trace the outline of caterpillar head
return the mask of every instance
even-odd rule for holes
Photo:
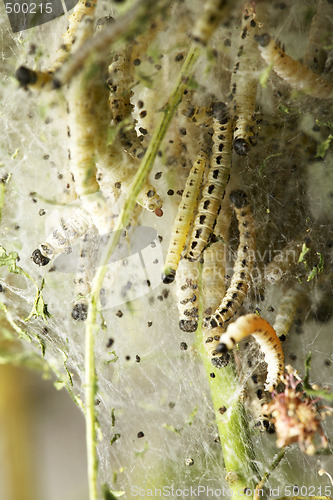
[[[248,203],[247,196],[245,192],[241,190],[235,190],[230,193],[230,200],[233,205],[238,209],[240,209],[247,205]]]
[[[88,305],[84,303],[79,303],[74,306],[71,314],[72,318],[76,321],[84,321],[87,319],[88,311]]]
[[[34,263],[39,266],[43,266],[47,265],[50,261],[50,259],[43,255],[39,249],[35,249],[32,254],[32,258]]]
[[[261,47],[267,47],[270,42],[271,38],[269,34],[267,33],[265,33],[261,35],[255,35],[254,38],[258,43]]]
[[[223,343],[219,343],[216,347],[216,352],[219,353],[226,353],[228,352],[228,348],[226,344],[222,342]]]

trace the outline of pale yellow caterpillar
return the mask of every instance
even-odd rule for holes
[[[86,233],[91,223],[90,219],[86,213],[80,209],[68,219],[64,222],[51,233],[44,243],[41,244],[38,249],[34,250],[32,256],[34,263],[40,266],[46,266],[57,254],[64,253],[72,253],[72,246],[77,240],[79,238]]]
[[[299,308],[306,300],[303,288],[298,283],[288,289],[283,295],[279,305],[273,327],[281,341],[286,339],[296,315]]]
[[[209,39],[217,28],[222,19],[226,14],[226,7],[229,6],[227,0],[206,0],[204,6],[204,10],[202,14],[197,21],[192,31],[191,36],[194,41],[203,45],[206,45]]]
[[[188,332],[192,332],[196,331],[198,325],[199,309],[199,294],[198,279],[199,273],[198,264],[190,262],[186,259],[182,259],[179,264],[176,277],[177,292],[179,317],[179,328],[184,331]]]
[[[220,297],[224,295],[225,291],[225,270],[227,255],[228,230],[230,221],[230,211],[227,207],[219,216],[215,228],[217,238],[223,238],[223,241],[217,241],[208,246],[203,253],[204,262],[202,268],[202,275],[201,279],[202,285],[202,295],[203,315],[211,315],[219,305]],[[230,359],[228,353],[220,355],[216,350],[221,334],[225,332],[225,328],[217,327],[212,329],[203,327],[202,329],[204,346],[208,356],[215,367],[225,367]]]
[[[257,79],[254,75],[258,65],[258,56],[254,36],[257,31],[257,25],[254,12],[252,8],[246,8],[243,15],[240,39],[240,44],[238,48],[237,59],[231,78],[231,94],[232,100],[230,104],[231,115],[235,122],[234,129],[233,145],[236,153],[240,155],[246,155],[251,146],[255,145],[255,109],[257,89]]]
[[[146,50],[157,34],[160,24],[157,20],[148,27],[147,31],[137,36],[135,40],[131,43],[126,42],[122,49],[113,54],[113,59],[108,69],[108,83],[110,90],[110,96],[109,101],[112,114],[115,125],[120,127],[118,136],[125,150],[132,156],[141,159],[144,155],[145,149],[142,145],[143,135],[138,136],[136,129],[136,121],[133,115],[133,107],[131,100],[133,93],[131,88],[135,82],[135,68],[141,64],[141,58],[145,56]]]
[[[205,169],[207,162],[207,152],[201,151],[193,165],[188,176],[176,218],[174,224],[166,259],[164,264],[163,283],[170,283],[174,281],[181,254],[184,249],[190,228],[197,205]]]
[[[109,228],[107,221],[113,217],[110,209],[107,205],[105,198],[99,190],[99,185],[97,179],[96,156],[95,147],[100,125],[99,112],[102,105],[107,102],[107,91],[99,77],[99,74],[89,74],[89,68],[87,71],[79,75],[72,83],[69,90],[69,100],[70,106],[69,111],[71,160],[70,164],[72,172],[74,176],[76,193],[79,197],[84,209],[89,213],[93,223],[98,229],[100,234],[104,234],[108,232]]]
[[[74,9],[72,14],[68,18],[69,26],[66,32],[62,35],[63,39],[63,42],[57,53],[57,57],[55,61],[48,70],[42,71],[36,70],[32,70],[24,66],[19,67],[16,72],[15,76],[22,87],[27,87],[35,89],[53,88],[53,80],[55,71],[61,67],[65,60],[69,57],[72,46],[75,40],[78,28],[82,20],[86,16],[92,16],[95,11],[97,0],[79,0]]]
[[[248,314],[238,318],[237,320],[229,325],[226,332],[221,336],[217,351],[223,353],[234,348],[236,344],[249,335],[252,335],[258,343],[265,357],[265,361],[268,365],[265,389],[271,392],[278,384],[284,372],[284,356],[280,341],[273,327],[263,318],[255,314]]]
[[[195,260],[199,258],[204,248],[206,247],[216,222],[224,196],[226,186],[229,180],[230,174],[232,146],[232,126],[226,112],[226,106],[222,103],[215,103],[213,106],[213,149],[207,181],[203,189],[202,195],[198,207],[198,211],[193,226],[188,248],[187,258],[191,260]]]
[[[114,123],[120,127],[118,136],[125,150],[133,157],[142,158],[144,154],[144,149],[135,129],[135,121],[133,115],[133,106],[131,103],[131,97],[133,93],[131,89],[134,79],[134,68],[131,57],[132,51],[132,44],[126,44],[123,50],[114,54],[113,60],[108,69],[108,83],[110,90],[110,96],[109,101]]]
[[[255,38],[259,45],[259,49],[263,58],[267,64],[271,64],[275,73],[281,78],[287,82],[291,87],[301,91],[313,97],[329,99],[333,97],[333,85],[329,82],[299,62],[288,56],[276,41],[267,33],[260,35],[256,35]]]
[[[255,246],[254,225],[251,210],[247,200],[247,196],[242,190],[236,190],[230,193],[230,200],[234,209],[238,221],[239,235],[239,244],[237,252],[237,256],[234,268],[234,273],[229,287],[220,305],[213,315],[205,318],[205,326],[213,328],[218,326],[222,326],[234,316],[245,299],[248,290],[255,257]]]
[[[204,316],[210,315],[215,311],[218,306],[220,301],[220,297],[224,295],[225,289],[225,270],[227,246],[223,241],[216,241],[206,248],[203,254],[204,261],[202,271],[203,306],[203,312]]]
[[[324,48],[325,45],[324,40],[329,37],[332,28],[331,23],[332,16],[330,10],[326,8],[328,3],[324,0],[319,0],[317,3],[317,9],[312,18],[310,28],[307,39],[307,44],[304,57],[303,58],[303,64],[319,74],[324,70],[327,57],[327,52]]]

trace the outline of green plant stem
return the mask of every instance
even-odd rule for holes
[[[254,460],[255,459],[248,425],[244,408],[236,395],[240,392],[235,375],[233,363],[229,362],[228,366],[221,368],[214,368],[206,353],[203,344],[200,350],[208,380],[215,413],[216,421],[223,454],[226,471],[236,473],[238,477],[236,481],[229,485],[233,493],[233,500],[244,499],[244,494],[240,494],[247,488],[253,490],[255,486],[258,473]],[[197,333],[200,337],[201,330],[198,327]],[[215,377],[210,377],[213,372]]]
[[[97,382],[95,370],[94,347],[94,340],[97,329],[96,322],[99,293],[108,268],[107,264],[119,241],[122,228],[128,224],[138,195],[145,180],[152,168],[162,141],[164,137],[184,92],[188,81],[191,76],[201,49],[193,46],[190,50],[180,73],[173,91],[164,109],[160,121],[155,130],[151,141],[130,188],[129,193],[113,233],[106,247],[101,263],[94,277],[89,304],[86,326],[85,355],[85,390],[86,412],[86,432],[88,463],[88,476],[90,500],[97,500],[97,473],[96,430],[95,399],[97,387]]]
[[[322,389],[313,389],[310,383],[309,382],[310,371],[311,365],[311,357],[312,355],[310,351],[305,361],[305,374],[304,378],[303,383],[304,390],[308,395],[325,399],[331,401],[333,400],[333,393],[329,391]]]
[[[229,486],[233,493],[233,500],[244,499],[244,491],[248,488],[253,491],[256,484],[258,482],[259,472],[255,464],[255,457],[248,425],[244,408],[239,399],[240,391],[234,368],[233,360],[230,360],[228,366],[221,368],[217,368],[212,365],[211,361],[207,355],[203,342],[202,317],[202,302],[200,299],[199,314],[199,319],[197,333],[197,348],[201,355],[209,384],[223,455],[225,467],[228,472],[236,473],[235,480],[229,482]],[[202,283],[200,276],[199,283],[200,297],[202,297]],[[202,266],[200,266],[200,274],[201,276]],[[213,378],[210,374],[214,374]]]
[[[97,491],[97,473],[98,473],[96,428],[95,398],[97,387],[97,382],[95,370],[95,334],[97,329],[96,325],[97,307],[94,298],[95,294],[92,294],[88,315],[87,322],[85,345],[85,402],[86,410],[85,414],[86,422],[86,441],[87,451],[88,473],[89,495],[89,500],[97,500],[98,496]]]
[[[253,499],[254,500],[260,500],[260,497],[262,488],[266,482],[270,475],[276,468],[284,457],[286,452],[286,448],[283,448],[276,456],[269,468],[269,469],[263,476],[261,480],[258,484],[255,489],[255,493]]]

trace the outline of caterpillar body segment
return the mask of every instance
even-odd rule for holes
[[[226,113],[226,106],[222,103],[216,103],[213,107],[213,149],[207,181],[203,189],[202,196],[198,208],[198,212],[194,221],[193,227],[188,247],[187,258],[191,260],[195,260],[199,258],[207,244],[211,235],[221,208],[221,204],[225,194],[225,190],[230,177],[231,160],[232,150],[232,125]]]
[[[252,335],[259,345],[263,353],[268,366],[265,390],[272,391],[278,384],[284,372],[284,356],[280,341],[273,327],[263,318],[255,314],[249,314],[241,316],[234,322],[229,325],[226,332],[221,336],[217,351],[222,353],[234,348],[236,344],[249,335]]]
[[[242,190],[237,190],[230,193],[230,200],[237,217],[239,233],[239,243],[237,252],[237,256],[234,267],[234,273],[229,287],[221,303],[213,315],[206,317],[204,322],[206,327],[214,328],[218,326],[223,326],[236,314],[246,297],[250,282],[255,258],[255,237],[254,224],[250,207],[248,203],[247,196]]]
[[[38,249],[34,250],[32,256],[34,263],[40,266],[46,266],[57,254],[64,253],[71,253],[72,249],[72,244],[76,242],[78,238],[79,238],[86,233],[91,223],[89,217],[83,210],[79,209],[76,213],[64,222],[51,233],[44,243],[41,244]]]
[[[163,279],[163,283],[170,283],[174,280],[181,254],[184,249],[194,214],[196,210],[205,169],[207,162],[207,152],[201,151],[193,165],[188,176],[176,217],[164,266]]]
[[[198,264],[190,262],[186,259],[182,259],[179,264],[176,276],[179,318],[179,328],[186,332],[192,332],[196,331],[198,325],[199,311],[199,294],[198,279],[199,273]]]
[[[191,38],[196,42],[202,45],[206,45],[226,13],[226,8],[228,4],[227,0],[206,0],[204,5],[204,9],[202,14],[197,21],[195,25],[191,34]]]
[[[252,146],[256,143],[255,138],[256,134],[255,129],[255,111],[257,88],[257,80],[254,76],[258,66],[258,56],[256,48],[256,42],[254,37],[257,32],[257,25],[253,8],[245,8],[242,20],[240,43],[238,48],[237,61],[234,67],[231,79],[231,101],[230,105],[231,115],[235,123],[234,130],[233,145],[236,153],[240,155],[246,155]]]
[[[281,47],[267,32],[263,34],[255,36],[262,57],[267,64],[271,64],[275,73],[289,84],[293,88],[301,91],[310,96],[323,99],[331,99],[333,96],[333,86],[331,82],[323,78],[299,62],[287,55]]]

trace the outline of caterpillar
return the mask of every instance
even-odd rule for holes
[[[32,258],[35,264],[42,266],[47,265],[57,254],[64,253],[71,253],[72,249],[71,247],[73,243],[75,243],[77,239],[86,233],[90,225],[89,217],[80,208],[74,214],[51,233],[44,243],[41,244],[32,254]]]
[[[98,229],[100,234],[105,234],[109,229],[109,225],[107,221],[112,219],[112,212],[99,188],[99,184],[97,178],[96,155],[95,147],[96,143],[96,137],[99,133],[99,111],[101,107],[106,100],[107,92],[98,75],[89,75],[85,72],[73,81],[69,90],[69,100],[70,104],[69,113],[70,132],[71,170],[74,176],[76,193],[79,197],[83,207],[89,214],[93,223]]]
[[[203,252],[202,283],[202,295],[203,315],[210,315],[219,306],[219,297],[225,293],[225,273],[227,245],[228,231],[230,219],[228,208],[219,214],[215,228],[215,233],[217,238],[221,237],[224,241],[217,241],[209,245]],[[221,334],[225,332],[225,329],[220,326],[212,329],[203,327],[203,338],[205,350],[213,365],[218,368],[226,366],[229,360],[228,353],[220,355],[216,350]]]
[[[132,114],[133,110],[133,106],[131,103],[131,97],[133,94],[131,88],[134,78],[132,60],[131,56],[133,47],[132,44],[126,44],[122,51],[115,54],[113,60],[108,69],[108,78],[107,82],[110,90],[110,95],[109,102],[113,118],[115,125],[119,125],[120,129],[118,135],[121,142],[125,150],[133,157],[143,158],[145,151],[135,129],[135,121]]]
[[[241,32],[240,37],[241,40],[238,48],[237,59],[231,78],[231,114],[235,122],[233,141],[233,145],[236,153],[240,155],[246,155],[249,151],[251,147],[255,145],[255,110],[257,87],[257,78],[252,77],[257,67],[258,58],[254,36],[257,31],[257,25],[254,12],[252,8],[246,8],[243,15]]]
[[[74,280],[75,288],[76,299],[73,306],[71,316],[76,321],[84,321],[87,319],[88,309],[88,295],[90,294],[91,290],[90,282],[92,278],[92,268],[90,271],[90,266],[88,260],[88,254],[89,250],[88,245],[90,238],[89,239],[90,234],[86,233],[82,238],[81,242],[80,251],[80,265]]]
[[[264,412],[263,405],[269,403],[271,399],[270,393],[264,390],[267,373],[267,367],[262,353],[257,343],[250,335],[246,340],[234,353],[235,365],[239,378],[240,383],[242,387],[242,400],[246,411],[250,413],[254,424],[254,428],[260,431],[265,432],[274,433],[274,428],[269,413]]]
[[[122,50],[118,51],[113,55],[113,59],[108,69],[108,84],[110,91],[110,96],[109,101],[114,123],[120,127],[118,136],[124,148],[132,157],[141,159],[144,156],[146,148],[143,147],[142,143],[144,135],[138,136],[136,129],[136,121],[133,115],[133,106],[131,102],[131,98],[133,94],[131,87],[134,86],[135,71],[135,67],[141,64],[141,60],[145,55],[149,45],[155,38],[161,25],[161,21],[157,18],[148,28],[145,32],[139,34],[133,42],[125,44]]]
[[[180,329],[186,332],[192,332],[196,331],[198,325],[199,309],[199,294],[198,279],[199,271],[197,263],[192,263],[185,259],[182,259],[179,264],[176,277],[178,304],[179,318],[180,316],[179,325]]]
[[[226,7],[229,6],[227,0],[206,0],[204,7],[203,13],[199,18],[196,23],[191,34],[191,38],[196,42],[202,45],[206,45],[209,39],[217,28],[222,19],[226,14]]]
[[[259,49],[263,58],[267,64],[271,64],[275,73],[281,78],[287,82],[291,87],[301,91],[310,96],[325,99],[329,99],[333,97],[333,87],[331,83],[318,75],[298,61],[295,60],[286,54],[279,44],[267,33],[260,35],[256,35],[255,38],[259,45]]]
[[[230,193],[230,200],[237,217],[239,233],[239,244],[237,252],[237,256],[234,268],[234,273],[229,287],[220,305],[212,316],[206,317],[204,323],[206,327],[214,328],[218,326],[222,326],[234,316],[246,297],[254,263],[255,246],[254,225],[251,210],[248,202],[246,193],[240,190],[235,190]]]
[[[67,31],[62,35],[63,39],[63,42],[57,53],[57,57],[55,61],[48,70],[42,71],[30,69],[24,66],[20,66],[16,71],[15,76],[21,86],[25,88],[29,87],[34,89],[53,88],[54,72],[61,67],[65,60],[69,57],[71,48],[75,41],[78,28],[82,20],[86,16],[93,16],[97,4],[97,0],[85,1],[87,0],[79,0],[74,9],[72,14],[68,18],[69,25]]]
[[[263,318],[255,314],[249,314],[241,316],[234,322],[229,325],[226,332],[222,335],[216,350],[221,353],[227,352],[229,350],[233,349],[238,342],[249,335],[252,335],[258,343],[263,353],[268,366],[265,386],[265,390],[272,391],[280,381],[284,371],[284,356],[280,341],[273,327]]]
[[[227,247],[224,241],[216,241],[206,248],[203,254],[204,261],[202,270],[203,310],[203,314],[206,316],[211,314],[215,311],[219,304],[219,296],[224,295],[225,285],[225,268]]]
[[[188,247],[187,258],[191,260],[195,260],[199,258],[211,235],[218,216],[225,193],[225,189],[230,177],[231,158],[232,146],[232,126],[226,112],[226,106],[222,103],[214,103],[213,108],[213,149],[207,181],[203,189],[202,197],[199,203],[198,210],[194,223]]]
[[[285,339],[289,333],[292,324],[299,308],[305,301],[306,298],[303,290],[299,284],[297,284],[294,286],[289,288],[283,295],[280,303],[278,309],[273,327],[277,334],[280,340],[285,340]]]
[[[174,224],[169,246],[164,266],[164,271],[162,276],[163,282],[167,284],[174,281],[181,254],[184,249],[190,228],[193,218],[193,214],[196,210],[204,173],[207,162],[207,153],[202,150],[199,154],[191,169],[187,179],[185,187]]]
[[[312,18],[308,38],[305,54],[303,60],[303,64],[318,73],[322,73],[324,69],[327,58],[327,52],[323,47],[323,43],[326,35],[328,38],[331,28],[330,24],[331,14],[325,7],[327,6],[327,1],[319,0],[317,4],[317,9]]]

